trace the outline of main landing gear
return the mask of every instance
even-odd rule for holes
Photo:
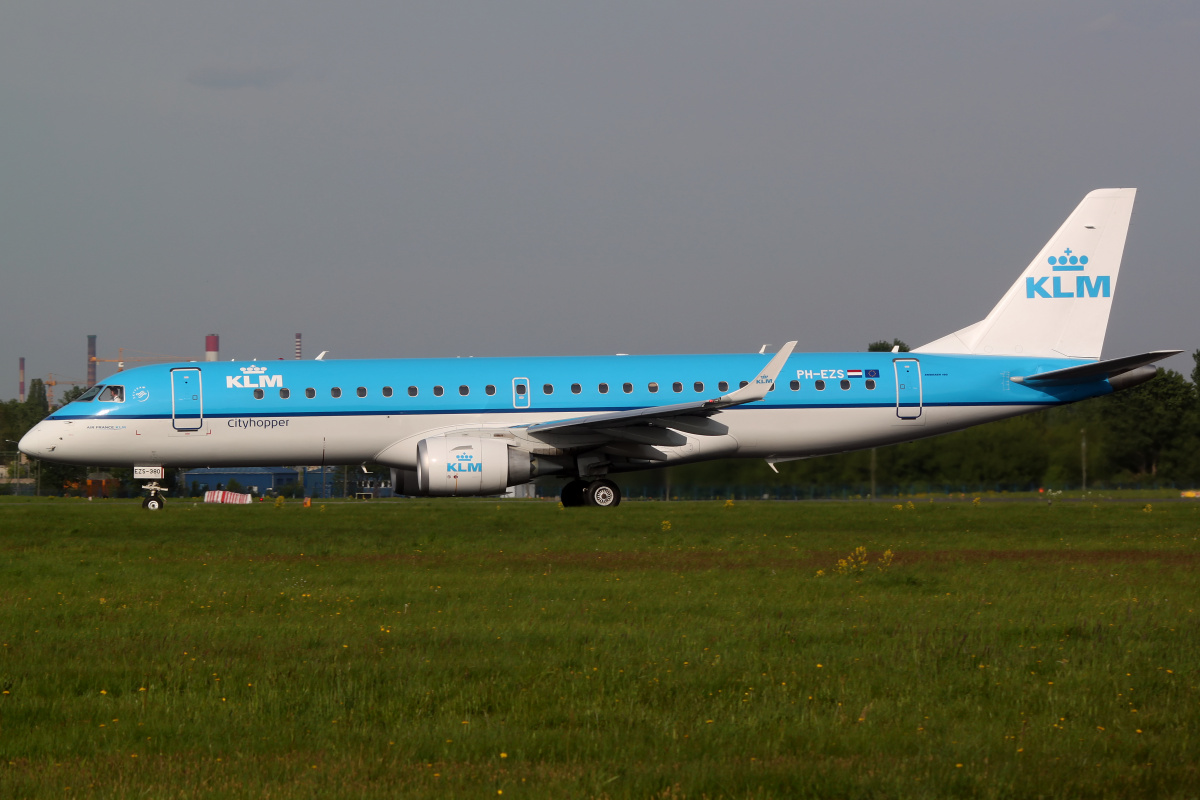
[[[168,490],[159,486],[156,481],[143,485],[143,489],[149,492],[149,495],[143,499],[142,505],[145,510],[157,511],[163,509],[165,498],[159,493],[164,493]]]
[[[599,479],[588,482],[580,479],[569,481],[563,488],[561,494],[561,502],[564,507],[592,506],[603,507],[614,507],[620,504],[621,498],[620,488],[613,482],[607,479]]]

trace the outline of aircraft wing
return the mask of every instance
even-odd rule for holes
[[[727,427],[709,418],[723,409],[764,399],[771,388],[797,343],[793,341],[784,345],[768,362],[756,377],[741,388],[716,398],[692,402],[650,407],[549,421],[528,426],[525,430],[532,435],[552,433],[557,434],[608,434],[611,438],[647,444],[682,444],[685,440],[662,429],[672,429],[698,435],[722,435],[728,431]],[[651,429],[640,431],[636,428]]]
[[[1163,350],[1084,364],[1027,376],[1015,376],[1009,379],[1015,383],[1031,385],[1056,384],[1067,384],[1112,377],[1178,354],[1182,350]]]

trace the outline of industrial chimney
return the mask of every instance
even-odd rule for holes
[[[302,356],[302,348],[301,333],[295,333],[295,360],[301,360]]]
[[[214,362],[219,360],[219,336],[216,334],[210,334],[206,336],[205,353],[205,361]]]
[[[19,401],[23,403],[26,399],[25,376],[25,357],[19,357]]]
[[[87,371],[87,383],[89,387],[96,385],[96,335],[87,335],[88,346]]]

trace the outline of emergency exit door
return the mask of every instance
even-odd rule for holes
[[[894,359],[897,397],[896,406],[897,416],[901,419],[916,419],[920,417],[922,412],[922,387],[919,360],[911,358]]]
[[[528,378],[519,377],[513,379],[512,383],[513,389],[513,408],[530,408],[530,390]]]

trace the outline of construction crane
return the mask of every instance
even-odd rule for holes
[[[150,353],[130,348],[130,352],[141,354],[127,358],[123,355],[126,348],[118,347],[118,359],[111,359],[92,357],[88,361],[100,363],[116,363],[118,372],[122,371],[127,363],[147,363],[181,361],[188,361],[189,359],[179,357]]]
[[[48,373],[44,384],[46,388],[46,396],[49,407],[54,408],[54,387],[60,384],[76,386],[79,385],[86,385],[86,381],[82,379],[64,377],[60,375],[56,377],[54,373]]]

